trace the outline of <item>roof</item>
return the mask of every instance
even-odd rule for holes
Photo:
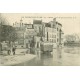
[[[33,29],[33,24],[25,24],[25,28],[29,29]]]
[[[61,33],[64,34],[64,33],[61,29]]]
[[[46,28],[47,27],[51,27],[51,24],[49,23],[45,23]]]
[[[58,22],[55,23],[59,25],[62,26],[62,24]]]
[[[25,23],[24,25],[32,25],[34,24],[29,24]]]
[[[42,20],[33,20],[33,24],[42,24]]]

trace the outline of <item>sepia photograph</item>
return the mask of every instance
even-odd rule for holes
[[[80,66],[80,13],[0,13],[0,66]]]

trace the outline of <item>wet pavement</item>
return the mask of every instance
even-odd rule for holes
[[[0,56],[0,66],[14,66],[18,64],[19,64],[30,61],[31,60],[35,58],[36,56],[37,55],[29,54],[27,53],[26,55],[26,49],[16,49],[16,52],[15,53],[17,54],[13,55],[12,51],[9,56],[7,53],[7,51],[3,51]]]
[[[28,62],[23,63],[25,64],[21,63],[23,64],[19,64],[16,66],[80,66],[80,47],[65,47],[61,49],[60,48],[56,49],[55,50],[54,48],[52,53],[46,52],[48,53],[43,53],[41,54],[42,53],[37,54],[37,57],[33,59]]]

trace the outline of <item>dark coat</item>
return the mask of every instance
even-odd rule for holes
[[[14,47],[13,46],[12,51],[15,52],[16,48]]]

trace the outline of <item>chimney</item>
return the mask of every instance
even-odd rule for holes
[[[53,24],[56,25],[56,18],[53,19]]]
[[[56,18],[55,19],[54,17],[53,22],[56,22]]]

